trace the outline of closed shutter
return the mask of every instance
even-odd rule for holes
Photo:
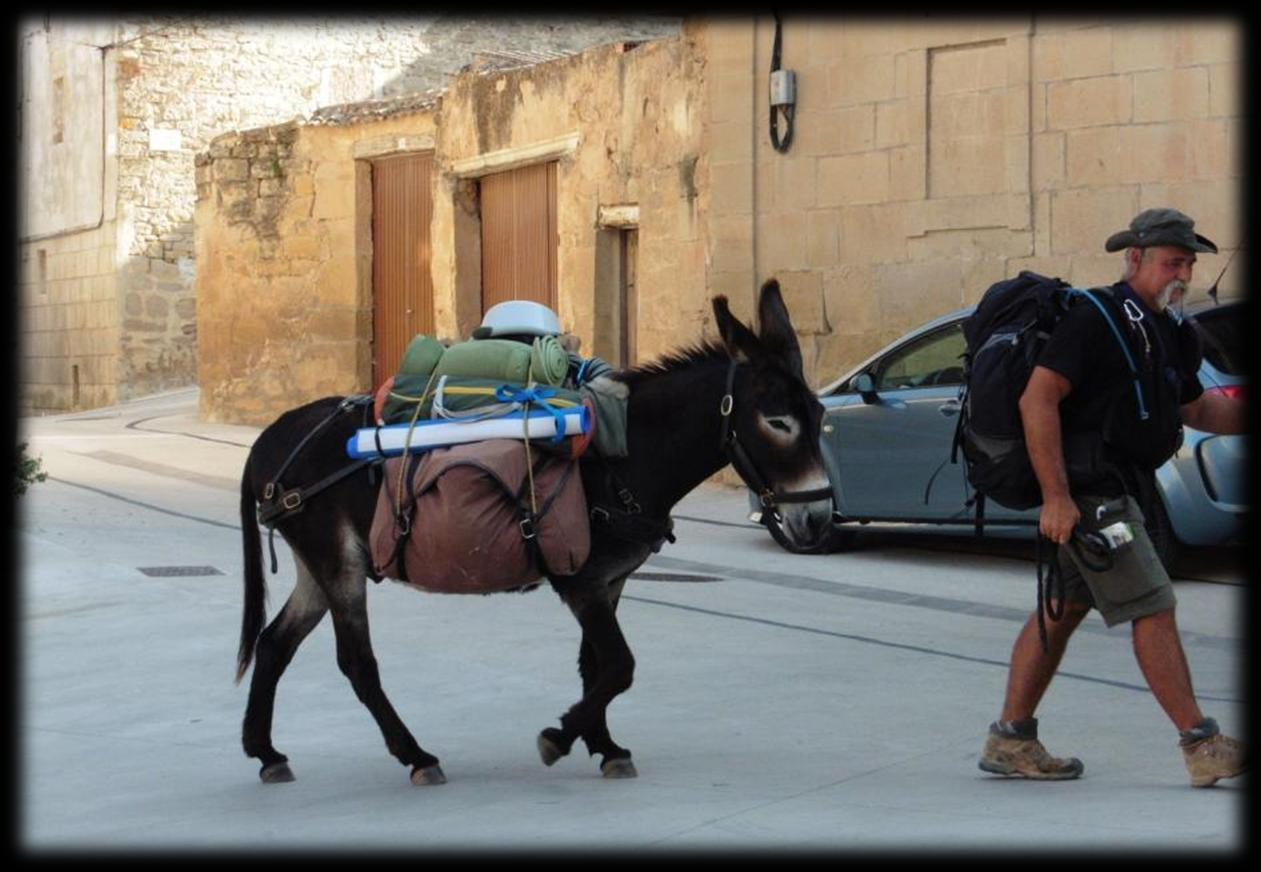
[[[550,162],[485,176],[480,179],[482,240],[482,312],[499,302],[517,299],[533,300],[557,309],[557,163]]]
[[[373,213],[373,389],[395,374],[407,345],[416,334],[434,332],[430,234],[432,203],[431,181],[433,154],[429,152],[374,161],[372,167]]]

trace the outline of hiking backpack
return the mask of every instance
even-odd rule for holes
[[[1154,468],[1176,449],[1181,436],[1181,421],[1173,400],[1153,382],[1156,377],[1143,354],[1133,347],[1135,331],[1144,330],[1120,313],[1120,306],[1108,289],[1079,290],[1058,279],[1023,270],[1018,276],[995,283],[985,293],[973,313],[963,324],[965,351],[963,357],[964,385],[953,450],[963,449],[968,481],[978,494],[978,520],[982,513],[985,497],[1015,511],[1034,508],[1042,503],[1040,487],[1026,451],[1019,401],[1038,358],[1053,330],[1073,305],[1094,305],[1121,347],[1133,386],[1118,402],[1101,429],[1102,441],[1114,444],[1141,465]]]

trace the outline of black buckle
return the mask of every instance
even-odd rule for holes
[[[627,488],[622,488],[616,494],[622,502],[627,512],[631,514],[638,514],[642,511],[641,507],[634,498],[632,493]]]
[[[592,506],[589,511],[589,515],[595,520],[597,520],[603,523],[609,523],[611,516],[608,510],[600,506]]]
[[[536,532],[533,519],[525,518],[519,524],[523,539],[530,540],[536,537]]]
[[[284,495],[281,501],[282,508],[288,511],[294,511],[299,507],[302,501],[302,496],[300,491],[290,491]]]
[[[405,537],[410,534],[411,524],[411,516],[407,514],[398,514],[395,519],[395,529],[398,536]]]

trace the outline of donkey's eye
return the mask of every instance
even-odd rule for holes
[[[759,426],[768,439],[777,444],[786,446],[795,440],[800,431],[800,426],[796,418],[789,416],[765,416],[759,415],[758,420]]]

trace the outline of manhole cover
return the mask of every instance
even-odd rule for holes
[[[722,581],[721,577],[708,575],[647,572],[637,572],[632,574],[631,578],[639,580],[685,582],[705,582]]]
[[[223,572],[212,566],[157,566],[155,567],[138,567],[139,571],[147,576],[154,577],[190,577],[224,575]]]

